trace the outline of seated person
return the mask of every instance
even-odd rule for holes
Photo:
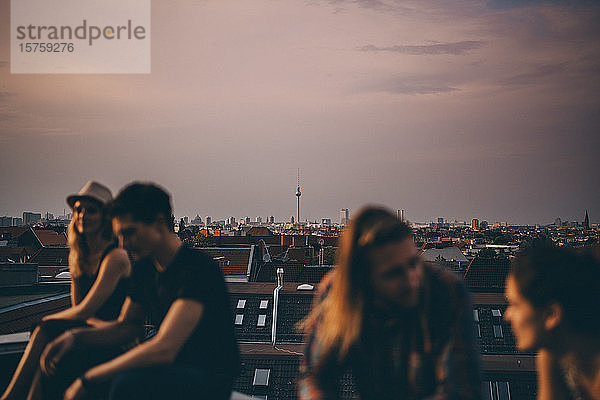
[[[127,278],[131,271],[130,263],[125,250],[117,248],[106,206],[112,197],[110,190],[97,182],[89,181],[78,194],[67,196],[67,201],[73,212],[71,221],[68,228],[68,242],[70,247],[69,260],[69,269],[71,276],[71,300],[72,308],[44,317],[41,324],[34,330],[23,356],[8,387],[1,399],[23,399],[29,396],[33,398],[39,397],[39,373],[40,357],[48,343],[69,328],[90,324],[95,326],[103,321],[115,320],[118,316],[126,294]]]
[[[134,183],[122,190],[113,203],[112,211],[114,231],[126,248],[140,259],[132,266],[131,289],[118,321],[104,327],[75,329],[55,342],[53,348],[43,361],[43,369],[51,374],[52,366],[70,347],[89,347],[127,343],[142,330],[146,315],[159,327],[156,335],[114,359],[83,372],[65,392],[65,399],[77,399],[109,385],[109,399],[163,399],[168,398],[229,399],[233,382],[239,370],[239,352],[235,339],[229,300],[224,280],[218,264],[207,254],[185,247],[172,231],[173,225],[172,211],[169,196],[165,191],[151,184]]]
[[[600,400],[600,264],[590,253],[578,253],[571,249],[555,246],[550,243],[537,243],[519,254],[514,261],[506,285],[506,294],[509,304],[504,317],[510,322],[519,349],[523,351],[537,351],[538,400],[565,399],[589,399]]]
[[[479,356],[473,333],[473,313],[469,295],[462,283],[450,273],[423,263],[413,242],[411,229],[386,209],[366,206],[355,216],[341,236],[337,267],[324,278],[320,286],[320,298],[304,323],[308,336],[308,342],[300,369],[299,399],[332,399],[338,397],[341,376],[348,370],[352,373],[361,399],[478,399],[482,396],[479,372]]]

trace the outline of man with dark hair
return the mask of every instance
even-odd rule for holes
[[[74,330],[72,334],[59,339],[45,361],[50,367],[73,345],[89,346],[126,344],[142,330],[146,315],[159,328],[156,335],[118,357],[84,372],[66,391],[65,398],[72,399],[81,398],[101,385],[110,385],[110,399],[162,399],[166,398],[225,399],[229,397],[233,381],[239,370],[239,351],[235,339],[228,296],[221,271],[212,258],[204,253],[185,247],[172,231],[172,214],[169,196],[163,189],[151,184],[133,183],[122,190],[114,201],[112,209],[113,229],[123,244],[138,260],[133,267],[130,292],[118,321],[101,328]]]

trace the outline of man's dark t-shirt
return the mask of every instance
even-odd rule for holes
[[[159,272],[151,259],[142,259],[135,263],[132,269],[130,296],[134,303],[143,305],[153,324],[158,328],[162,322],[173,302],[178,299],[188,299],[197,301],[205,305],[201,319],[177,356],[174,364],[202,369],[206,372],[233,379],[238,375],[240,363],[239,350],[235,339],[228,294],[222,273],[217,263],[207,254],[184,246],[180,249],[171,263],[164,272]]]

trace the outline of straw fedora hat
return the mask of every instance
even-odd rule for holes
[[[103,206],[112,200],[112,195],[110,190],[105,186],[93,180],[86,183],[86,184],[77,194],[73,194],[69,195],[66,199],[67,203],[72,209],[76,201],[83,199],[91,200],[97,202]]]

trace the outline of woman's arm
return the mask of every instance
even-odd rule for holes
[[[100,266],[98,276],[89,292],[81,302],[68,309],[52,315],[45,317],[44,320],[57,319],[70,319],[85,320],[94,316],[95,314],[112,294],[120,280],[130,275],[131,267],[127,254],[124,249],[114,249],[105,257]],[[73,285],[73,292],[76,288]],[[71,298],[74,299],[73,293]]]
[[[71,307],[74,307],[81,302],[82,299],[78,298],[78,294],[79,292],[77,287],[78,285],[77,280],[75,280],[71,275],[71,283],[70,287],[71,295]]]

